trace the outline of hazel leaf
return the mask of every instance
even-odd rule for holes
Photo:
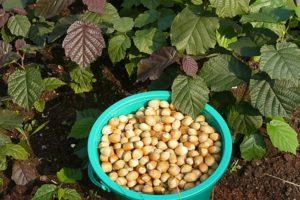
[[[100,29],[96,25],[79,21],[75,21],[67,30],[67,35],[64,40],[62,45],[65,50],[65,54],[69,57],[75,62],[79,65],[84,68],[88,66],[92,62],[96,60],[96,58],[102,54],[102,50],[105,46],[105,42]]]
[[[160,49],[159,49],[150,55],[149,58],[143,59],[139,62],[138,66],[137,77],[138,80],[144,81],[149,78],[151,80],[153,80],[158,79],[164,70],[166,68],[172,64],[178,59],[178,55],[176,50],[172,47],[164,47]]]
[[[88,10],[94,12],[102,14],[104,13],[104,11],[106,0],[83,0],[83,3],[87,5],[88,6]]]

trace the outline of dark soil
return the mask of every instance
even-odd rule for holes
[[[237,163],[236,167],[231,166],[231,167],[225,176],[219,182],[215,188],[214,191],[213,199],[224,199],[229,200],[234,199],[269,200],[296,200],[300,199],[300,152],[297,150],[297,156],[286,153],[281,153],[271,145],[270,141],[266,136],[265,142],[266,142],[268,151],[266,157],[261,160],[246,162],[233,157],[233,160]],[[298,141],[300,138],[300,107],[294,113],[290,123],[298,133]],[[262,134],[266,132],[265,130],[261,130]]]
[[[238,161],[238,165],[237,170],[233,172],[228,172],[225,176],[217,185],[214,190],[214,199],[224,199],[229,200],[233,199],[270,200],[293,200],[300,199],[300,186],[299,188],[300,178],[300,155],[298,151],[297,157],[289,154],[275,153],[271,152],[277,151],[271,146],[269,151],[268,156],[261,160],[249,162]],[[298,187],[288,183],[288,181],[293,183],[298,184]],[[278,178],[282,179],[284,180],[279,180]]]

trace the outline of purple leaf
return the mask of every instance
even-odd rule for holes
[[[25,185],[31,181],[37,178],[38,174],[35,167],[31,162],[27,161],[15,161],[13,165],[12,172],[12,180],[14,180],[17,185]]]
[[[104,13],[104,9],[106,1],[107,0],[83,0],[83,3],[87,5],[88,6],[88,10],[92,12],[94,12],[102,14]]]
[[[15,13],[26,16],[27,14],[26,10],[22,8],[14,8],[11,10]]]
[[[4,26],[6,23],[9,17],[9,14],[4,11],[6,10],[0,9],[0,28]]]
[[[0,57],[3,56],[3,55],[8,53],[12,51],[12,47],[9,43],[5,43],[5,42],[0,40]]]
[[[72,61],[76,62],[76,63],[82,67],[86,67],[98,57],[102,55],[102,50],[105,46],[105,42],[100,29],[96,25],[79,21],[75,21],[67,30],[67,35],[64,40],[62,45],[65,50],[66,56],[70,57]]]
[[[148,57],[150,58],[143,59],[139,62],[138,66],[137,75],[137,80],[144,81],[149,78],[151,80],[153,80],[158,79],[164,70],[166,68],[178,60],[178,56],[177,52],[174,47],[162,47],[154,52]]]
[[[15,42],[15,46],[16,50],[18,50],[24,47],[25,45],[26,47],[26,41],[23,39],[17,39]]]
[[[20,58],[19,55],[12,51],[12,47],[9,43],[5,43],[5,42],[0,40],[0,68],[6,65],[15,60],[15,61],[19,59]]]
[[[188,55],[187,55],[183,57],[182,62],[182,68],[185,73],[189,76],[193,76],[192,77],[196,75],[198,70],[198,65],[195,59]]]

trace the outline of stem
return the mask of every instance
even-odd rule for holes
[[[202,56],[196,57],[196,60],[201,60],[201,59],[214,57],[220,54],[214,53],[211,54]]]
[[[267,173],[264,174],[270,177],[275,178],[275,179],[283,181],[285,183],[287,183],[293,185],[297,187],[300,187],[300,185],[286,180],[280,178],[269,174]]]
[[[15,61],[13,61],[13,64],[17,64],[18,66],[19,67],[23,69],[24,69],[23,65],[22,65]]]
[[[288,30],[290,29],[291,18],[289,18],[286,29],[285,28],[285,33],[284,34],[280,39],[280,40],[282,43],[285,39],[286,41],[286,35],[288,34]]]
[[[10,96],[3,96],[5,97],[0,97],[0,101],[3,102],[4,101],[8,101],[12,99]]]
[[[29,147],[31,148],[31,147],[27,133],[23,130],[19,128],[16,129],[22,134],[22,135],[25,139]]]
[[[233,52],[232,54],[234,57],[248,66],[249,66],[247,62],[246,62],[237,55],[235,55],[237,54]]]
[[[58,183],[55,181],[51,179],[50,181],[53,183],[57,185]]]
[[[23,55],[21,57],[21,63],[23,70],[24,68],[24,63],[25,57],[25,53],[23,53]]]
[[[211,198],[211,200],[214,200],[214,191],[215,187],[213,187]]]
[[[245,96],[247,93],[249,89],[249,85],[250,84],[246,83],[246,87],[245,91],[244,91],[240,101],[244,100]]]

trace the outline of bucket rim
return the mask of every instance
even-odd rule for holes
[[[117,193],[122,196],[128,197],[132,199],[159,199],[164,198],[165,200],[169,200],[178,198],[184,198],[195,195],[204,191],[209,188],[213,187],[216,183],[223,175],[227,169],[231,158],[232,148],[232,139],[231,134],[226,122],[223,118],[213,107],[208,104],[206,104],[203,112],[207,113],[216,121],[220,128],[220,133],[222,136],[222,142],[223,148],[221,160],[217,168],[206,180],[192,188],[176,193],[170,194],[156,195],[148,194],[127,189],[119,185],[115,182],[109,178],[109,177],[102,169],[99,161],[98,144],[95,148],[95,138],[98,134],[102,135],[101,130],[98,128],[104,123],[106,124],[109,119],[106,119],[109,112],[114,112],[120,108],[139,100],[144,101],[145,97],[153,99],[166,98],[171,98],[171,91],[160,90],[158,91],[154,91],[144,92],[132,95],[122,99],[118,101],[109,107],[98,117],[93,126],[90,132],[88,140],[88,156],[92,167],[98,178],[102,181],[105,186],[109,187],[109,189]],[[98,143],[101,141],[97,141]]]

